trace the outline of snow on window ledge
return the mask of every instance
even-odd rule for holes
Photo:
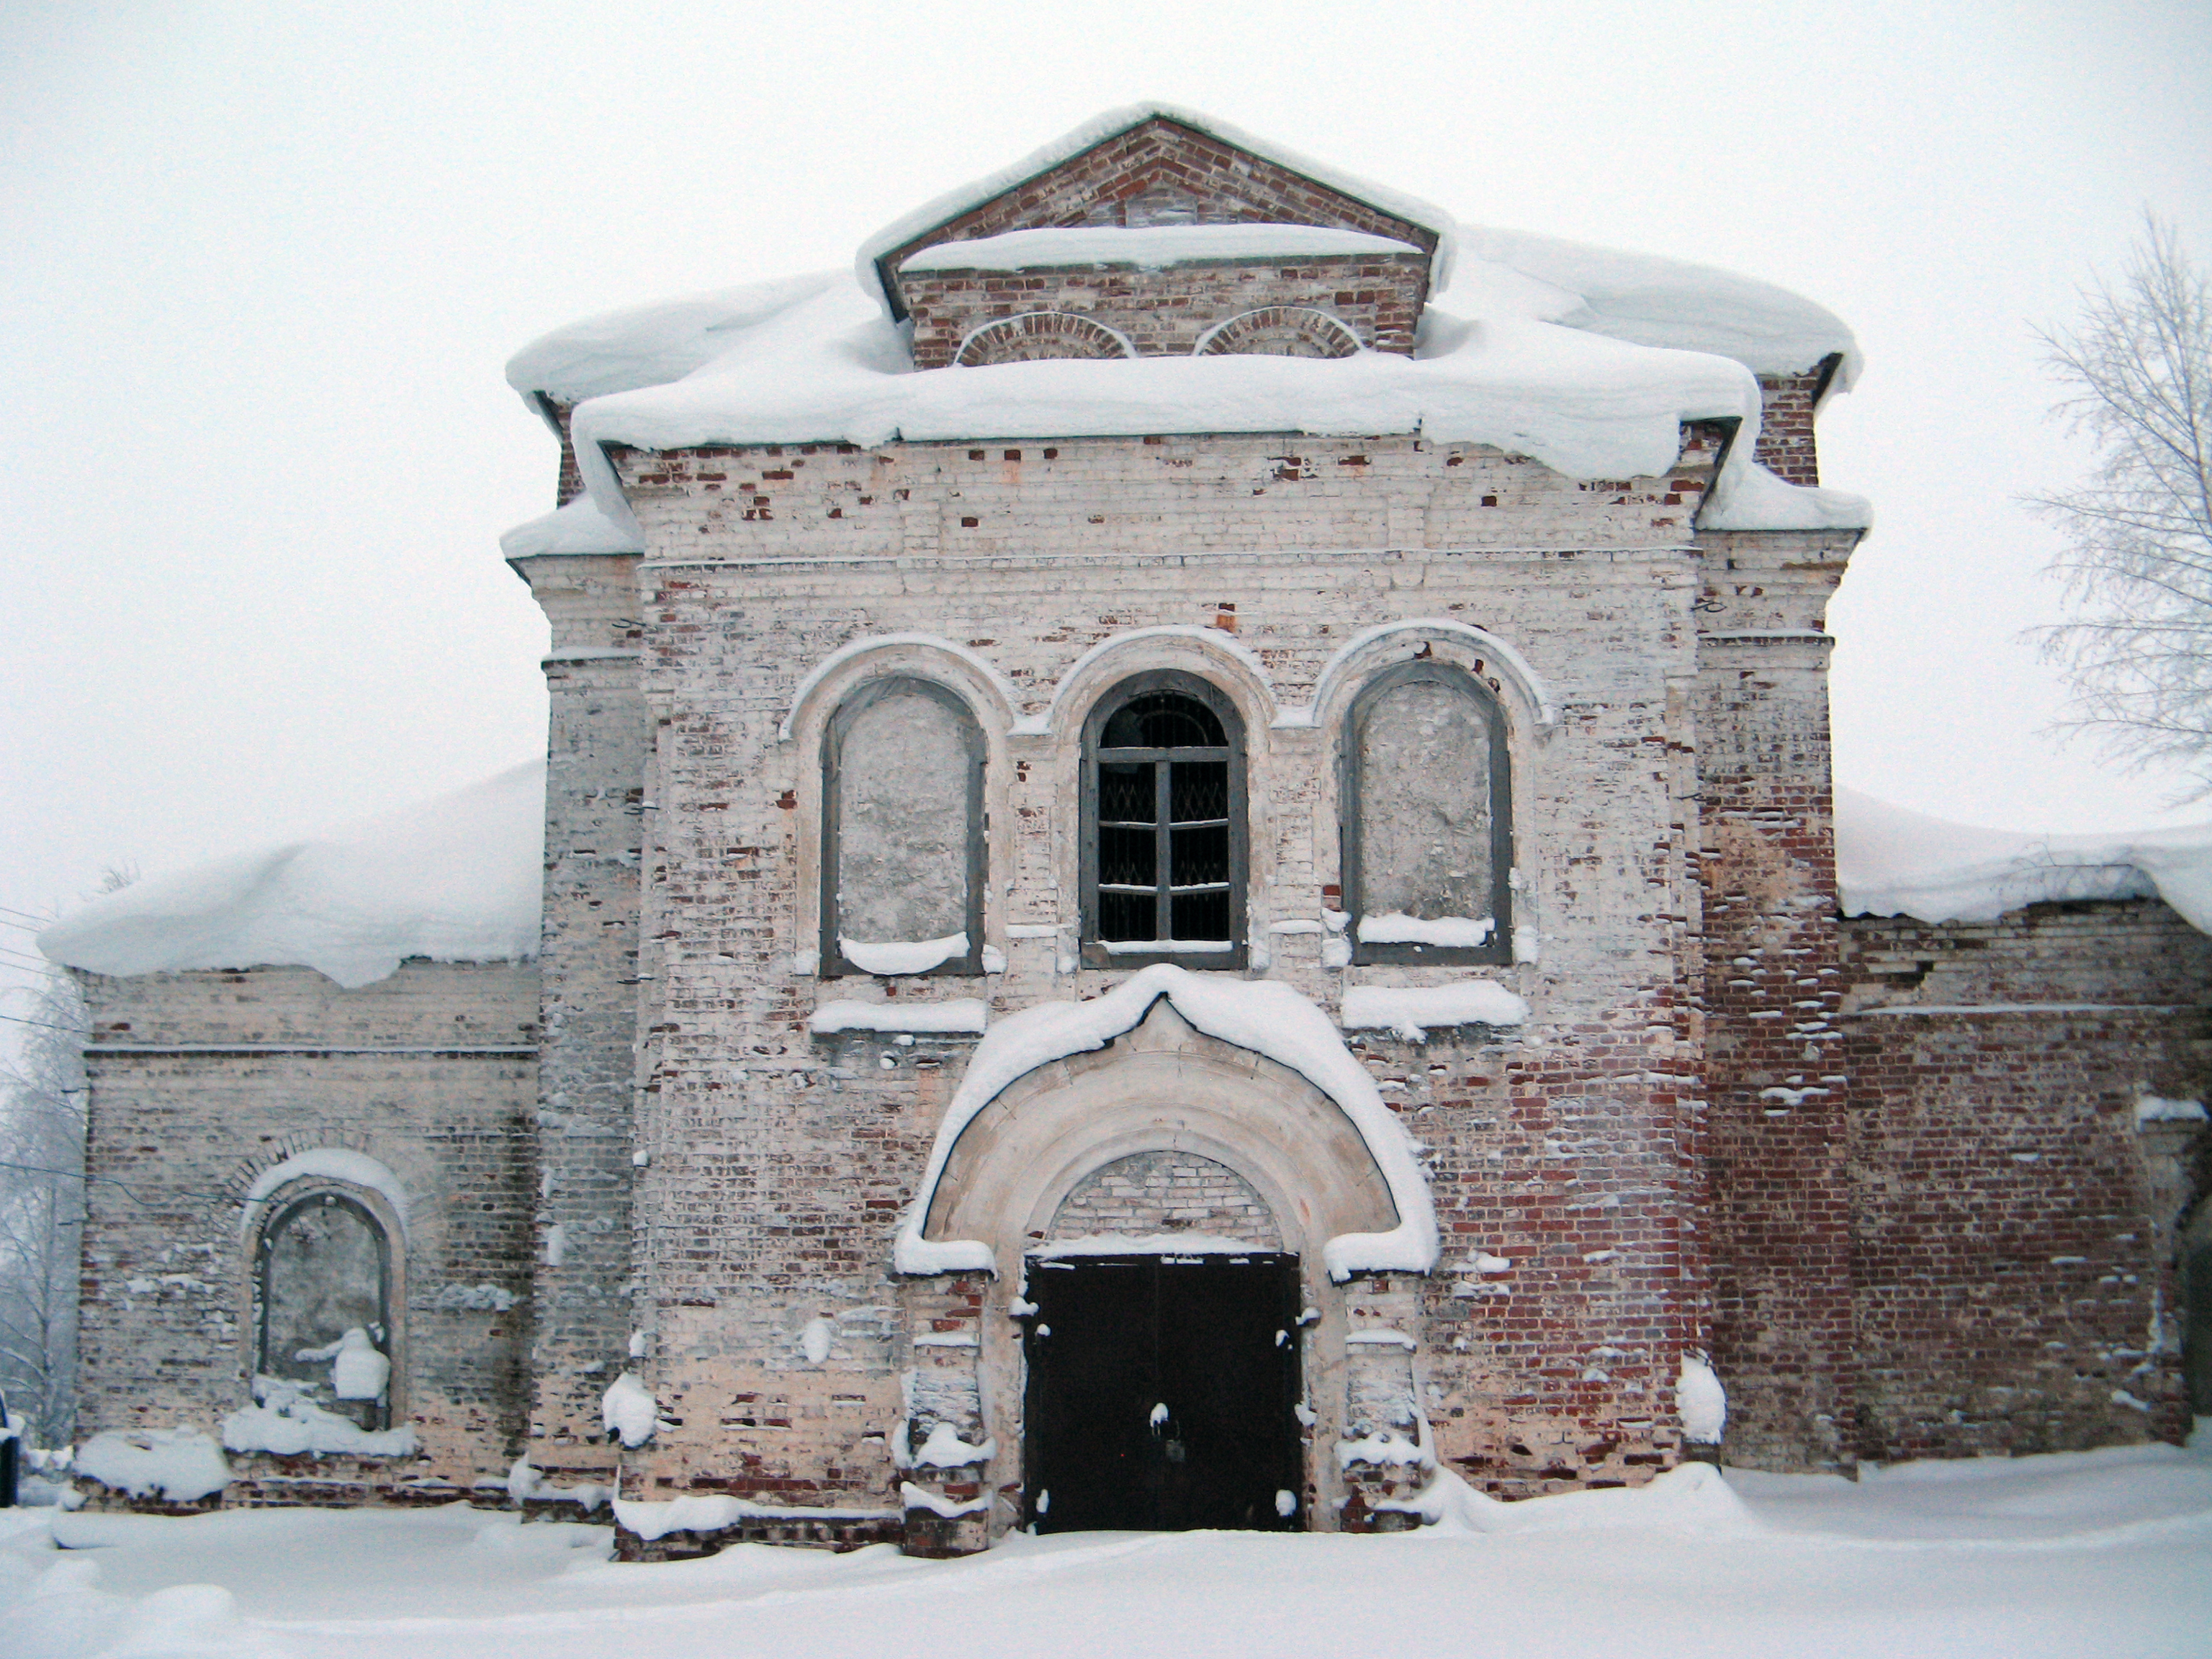
[[[1410,1042],[1424,1041],[1429,1029],[1464,1025],[1518,1026],[1527,1022],[1528,1007],[1521,997],[1491,981],[1470,981],[1452,984],[1423,987],[1352,987],[1343,993],[1340,1024],[1346,1030],[1386,1030]]]
[[[970,945],[966,931],[941,938],[918,941],[864,941],[839,937],[839,948],[846,960],[866,973],[887,976],[927,974],[946,963],[966,957]]]
[[[902,1000],[890,1001],[837,1000],[817,1007],[809,1024],[817,1036],[850,1031],[896,1034],[969,1036],[983,1033],[988,1023],[988,1006],[981,999],[958,999],[942,1001],[915,1001]]]

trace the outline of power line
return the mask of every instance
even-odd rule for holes
[[[81,1028],[0,1013],[0,1019],[21,1024],[58,1030],[82,1037],[88,1037],[89,1032]]]
[[[0,1168],[37,1173],[112,1186],[120,1190],[132,1201],[148,1208],[164,1207],[138,1196],[128,1184],[114,1178],[92,1175],[83,1171],[0,1160]],[[240,1196],[237,1193],[180,1190],[168,1195],[172,1199],[188,1198],[211,1199],[228,1203],[239,1201]]]

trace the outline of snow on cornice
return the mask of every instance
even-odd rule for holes
[[[1411,1139],[1323,1011],[1285,984],[1249,981],[1160,964],[1141,969],[1109,991],[1087,1001],[1040,1004],[1000,1018],[979,1042],[939,1125],[928,1163],[894,1242],[894,1265],[900,1273],[919,1275],[998,1270],[992,1248],[980,1240],[929,1240],[922,1236],[927,1216],[953,1148],[971,1121],[1010,1085],[1042,1065],[1099,1048],[1136,1028],[1163,996],[1194,1030],[1274,1060],[1303,1076],[1345,1112],[1376,1163],[1395,1206],[1399,1224],[1389,1232],[1340,1235],[1323,1246],[1326,1270],[1340,1282],[1359,1272],[1426,1273],[1434,1268],[1441,1249],[1432,1202]]]
[[[545,763],[532,761],[437,799],[378,814],[317,837],[230,857],[139,883],[94,900],[41,933],[37,943],[51,961],[117,977],[198,969],[308,966],[349,989],[386,978],[410,957],[444,962],[506,962],[535,957],[539,939]]]
[[[1759,388],[1744,367],[1719,356],[1643,347],[1514,314],[1460,319],[1431,310],[1414,356],[1364,351],[1337,361],[1255,356],[1042,361],[915,372],[902,334],[856,286],[836,284],[735,337],[723,356],[673,384],[598,398],[579,405],[573,420],[578,461],[601,509],[620,524],[627,509],[601,445],[666,450],[707,445],[843,441],[870,449],[887,443],[1255,432],[1358,435],[1419,434],[1434,442],[1474,442],[1531,456],[1569,477],[1620,478],[1659,475],[1675,463],[1683,422],[1725,419],[1742,423],[1735,448],[1747,453],[1759,421]]]
[[[501,555],[509,559],[550,555],[616,554],[643,551],[642,539],[631,520],[627,525],[612,520],[588,495],[577,496],[552,513],[517,526],[501,535]]]
[[[863,242],[855,258],[854,275],[861,290],[890,317],[891,305],[881,283],[880,261],[916,239],[1150,119],[1159,118],[1183,125],[1437,234],[1438,241],[1431,268],[1431,287],[1443,287],[1452,271],[1457,226],[1450,215],[1431,204],[1347,173],[1193,110],[1164,102],[1146,101],[1103,112],[1022,159],[954,189],[902,216]]]
[[[1778,376],[1808,373],[1832,354],[1843,358],[1827,391],[1846,392],[1855,382],[1863,363],[1855,337],[1846,324],[1820,305],[1777,285],[1710,266],[1644,253],[1600,247],[1521,231],[1468,226],[1462,228],[1462,261],[1451,284],[1437,283],[1435,299],[1450,309],[1480,316],[1501,311],[1552,322],[1638,344],[1708,353],[1739,362],[1757,374]]]
[[[1841,908],[1846,915],[1905,915],[1930,923],[1986,921],[2036,902],[2159,896],[2199,931],[2212,933],[2212,823],[2155,830],[2089,835],[2042,835],[1970,826],[1910,811],[1841,787],[1835,791],[1837,878]]]
[[[703,367],[730,349],[744,333],[840,281],[840,273],[820,271],[599,313],[544,334],[521,349],[507,364],[506,380],[534,408],[535,393],[570,404],[607,394],[668,384]]]
[[[902,261],[902,272],[980,271],[1004,272],[1089,265],[1127,266],[1152,271],[1188,264],[1423,254],[1414,244],[1361,232],[1285,222],[1142,226],[1026,228],[984,238],[930,245]]]

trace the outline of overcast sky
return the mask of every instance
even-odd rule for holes
[[[2146,204],[2212,257],[2212,7],[2196,3],[1619,5],[916,4],[125,5],[15,0],[0,15],[0,624],[6,631],[0,784],[0,905],[20,914],[75,903],[113,865],[155,873],[464,783],[543,749],[542,618],[496,550],[499,532],[552,505],[553,441],[501,380],[505,358],[536,334],[594,311],[848,261],[862,237],[923,199],[1019,156],[1101,109],[1147,96],[1182,101],[1483,222],[1699,260],[1780,283],[1832,307],[1857,330],[1869,367],[1823,422],[1825,481],[1874,497],[1878,519],[1831,611],[1839,778],[1917,809],[2009,827],[2093,830],[2212,815],[2162,812],[2171,780],[2129,778],[2039,734],[2061,703],[2021,631],[2058,614],[2041,568],[2056,544],[2015,498],[2079,477],[2084,454],[2048,421],[2030,323],[2068,319],[2079,283],[2118,267]],[[21,968],[28,935],[0,929],[0,963]]]

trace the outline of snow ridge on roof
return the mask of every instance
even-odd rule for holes
[[[1449,292],[1438,283],[1437,299],[1478,315],[1499,308],[1634,343],[1709,353],[1730,358],[1763,376],[1807,373],[1832,353],[1844,358],[1828,391],[1846,392],[1856,380],[1863,361],[1851,329],[1826,308],[1777,285],[1711,266],[1644,253],[1599,247],[1527,232],[1462,226],[1462,265]]]
[[[744,331],[814,296],[839,279],[839,272],[814,272],[599,313],[542,335],[519,350],[506,367],[507,382],[527,400],[539,392],[564,403],[669,383],[693,372],[726,352]]]
[[[1835,791],[1837,877],[1841,908],[1846,915],[1908,915],[1927,922],[1984,921],[2036,902],[2159,896],[2201,932],[2212,933],[2212,823],[2157,830],[2092,835],[2040,835],[1966,825],[1902,808],[1840,787]]]
[[[1415,244],[1362,232],[1297,224],[1238,223],[1121,227],[1046,228],[1017,230],[989,237],[930,245],[908,257],[900,266],[901,273],[950,270],[1011,271],[1076,265],[1123,264],[1149,270],[1200,262],[1422,254]]]
[[[534,958],[539,941],[546,764],[534,760],[455,792],[360,820],[321,836],[226,858],[133,885],[96,899],[40,934],[38,945],[52,962],[118,977],[198,969],[307,965],[349,989],[385,979],[410,957],[443,962],[503,962]]]
[[[1437,234],[1439,240],[1432,266],[1432,286],[1441,288],[1451,275],[1457,228],[1452,216],[1421,199],[1370,182],[1195,111],[1165,102],[1144,101],[1103,112],[1020,160],[939,196],[897,219],[864,241],[855,257],[854,275],[861,289],[890,316],[890,301],[881,285],[878,261],[904,244],[1149,119],[1161,118],[1177,123]]]

